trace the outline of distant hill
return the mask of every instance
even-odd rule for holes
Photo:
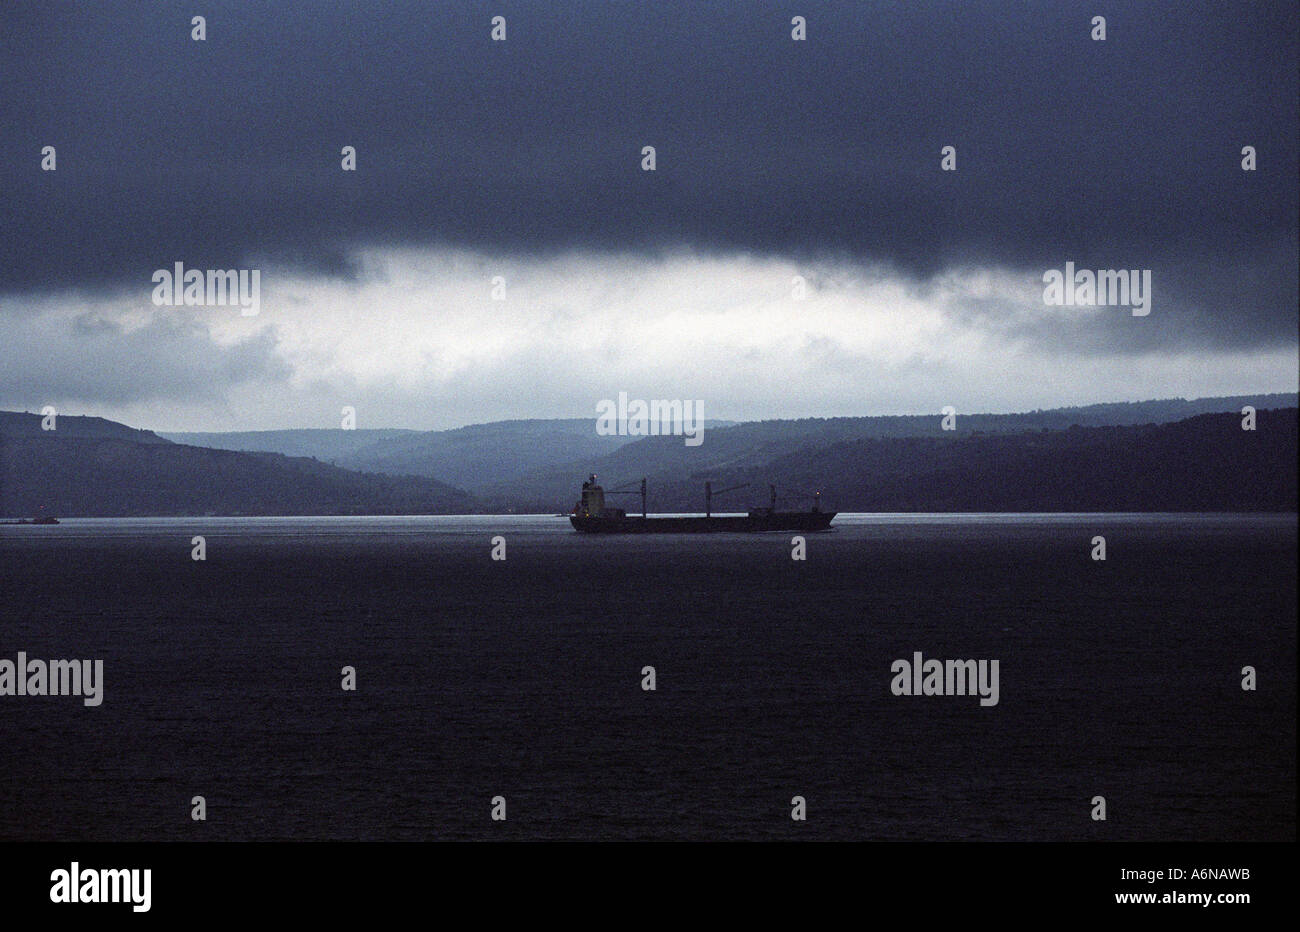
[[[767,468],[767,464],[802,459],[835,444],[873,439],[936,438],[944,440],[984,435],[1065,430],[1072,427],[1133,426],[1165,423],[1204,413],[1233,413],[1239,420],[1241,407],[1249,404],[1258,410],[1296,406],[1295,394],[1263,394],[1247,396],[1109,404],[1009,414],[956,414],[956,431],[943,431],[941,415],[779,420],[750,422],[706,431],[702,445],[688,448],[680,438],[641,438],[603,457],[565,464],[516,477],[511,483],[468,486],[492,509],[546,509],[545,502],[572,502],[574,484],[593,471],[604,480],[623,482],[649,475],[662,490],[682,481],[696,490],[692,497],[676,496],[670,499],[693,510],[701,507],[703,480],[729,476],[748,468]],[[922,471],[926,464],[918,461],[915,468]],[[843,467],[852,473],[852,463]]]
[[[1064,431],[964,437],[950,442],[937,438],[906,441],[863,440],[834,445],[805,458],[784,460],[771,464],[793,488],[816,488],[818,476],[828,502],[843,501],[850,511],[1296,511],[1297,502],[1297,409],[1259,410],[1255,432],[1242,430],[1240,414],[1201,415],[1171,424],[1096,428],[1072,428]]]
[[[432,477],[460,487],[506,483],[537,469],[603,456],[640,437],[597,435],[594,418],[587,419],[523,420],[502,421],[442,431],[375,430],[286,430],[237,433],[164,434],[174,441],[224,449],[258,450],[313,457],[350,469],[390,474]]]
[[[1171,424],[995,432],[937,432],[932,436],[883,436],[835,439],[833,429],[813,441],[811,431],[778,440],[748,424],[710,434],[700,448],[685,448],[677,438],[645,438],[589,465],[607,489],[648,477],[650,511],[694,512],[703,510],[703,484],[708,479],[718,488],[749,483],[749,487],[715,503],[717,509],[738,510],[767,503],[767,485],[777,485],[788,507],[809,507],[811,499],[799,496],[820,489],[827,509],[846,511],[1295,511],[1297,506],[1297,409],[1259,410],[1256,431],[1243,431],[1240,413],[1201,415]],[[485,492],[488,510],[542,511],[572,505],[583,473],[538,475],[518,486]],[[640,505],[631,497],[621,504],[633,510]]]
[[[1074,426],[1120,426],[1169,423],[1194,417],[1201,414],[1239,412],[1246,404],[1258,409],[1273,408],[1294,408],[1300,405],[1300,397],[1295,393],[1265,393],[1252,395],[1208,397],[1193,399],[1168,399],[1133,402],[1103,403],[1091,405],[1040,410],[1012,415],[977,415],[978,418],[993,418],[1005,429],[1058,429]],[[996,429],[980,424],[968,425],[970,429],[978,430]],[[1015,418],[1023,419],[1024,423],[1016,423]]]
[[[554,420],[518,420],[497,422],[385,440],[341,458],[338,463],[344,467],[386,473],[401,473],[434,477],[465,488],[511,482],[541,467],[604,455],[640,438],[624,436],[603,436],[595,433],[595,419],[558,419]]]
[[[272,431],[280,443],[355,444],[340,462],[382,462],[392,470],[417,466],[464,479],[469,491],[434,477],[351,470],[310,458],[189,446],[98,418],[59,418],[56,431],[40,431],[40,415],[0,413],[0,517],[63,516],[258,514],[553,513],[569,509],[586,474],[596,472],[607,489],[648,477],[651,511],[699,512],[706,479],[718,487],[749,485],[715,503],[718,510],[741,510],[767,501],[767,485],[777,484],[785,507],[807,507],[806,493],[821,489],[826,509],[845,511],[1296,511],[1297,409],[1293,406],[1270,408],[1258,397],[1092,406],[1013,415],[961,415],[955,431],[942,431],[938,415],[914,418],[844,418],[757,422],[706,429],[703,445],[688,448],[681,437],[599,437],[591,421],[513,421],[440,432],[377,431],[367,439],[357,431]],[[1141,421],[1191,405],[1229,409],[1163,423]],[[1256,431],[1242,431],[1240,407],[1248,402],[1258,408]],[[1096,420],[1142,422],[1082,426]]]
[[[687,449],[679,438],[670,443],[637,436],[598,436],[595,418],[510,420],[441,431],[375,430],[288,430],[230,433],[169,433],[162,435],[178,442],[223,449],[276,452],[294,456],[310,456],[352,470],[431,477],[488,499],[502,509],[518,508],[522,497],[535,503],[566,498],[574,481],[593,471],[676,472],[681,479],[701,469],[725,468],[732,463],[763,462],[807,448],[862,438],[944,436],[938,412],[928,415],[790,419],[739,423],[708,421],[702,446]],[[1249,396],[1114,403],[1011,414],[957,414],[957,434],[1065,429],[1071,426],[1115,426],[1171,422],[1200,414],[1239,411],[1246,403],[1261,409],[1297,406],[1296,394],[1265,394]]]
[[[160,436],[174,442],[194,446],[249,452],[273,452],[291,456],[309,457],[331,462],[382,441],[392,440],[406,436],[418,436],[421,432],[401,429],[288,429],[279,430],[236,432],[163,432]]]
[[[165,444],[170,442],[151,431],[132,428],[116,422],[97,417],[64,415],[60,414],[55,417],[52,431],[42,430],[43,415],[33,413],[0,411],[0,437],[30,437],[96,439],[111,439],[150,444]]]
[[[475,512],[480,507],[469,494],[429,478],[384,476],[352,472],[306,458],[207,449],[172,443],[46,436],[0,436],[0,517],[60,516],[275,515],[430,514]]]

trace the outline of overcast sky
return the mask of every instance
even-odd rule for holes
[[[358,427],[440,428],[501,418],[591,416],[602,398],[699,399],[707,417],[754,418],[1027,409],[1115,400],[1297,390],[1297,5],[1293,2],[766,2],[277,2],[3,2],[0,15],[0,408],[95,414],[162,431],[338,426],[342,405],[355,407]],[[155,307],[152,275],[180,260],[187,268],[260,270],[260,313],[246,318],[234,307]],[[1042,274],[1069,261],[1079,268],[1151,270],[1151,310],[1045,305]],[[492,16],[506,17],[507,41],[490,41]],[[941,148],[955,146],[957,171],[940,171]],[[791,41],[793,16],[807,17],[807,41]],[[342,147],[355,146],[357,171],[340,170]],[[206,16],[206,41],[193,41],[191,16]],[[56,147],[56,171],[41,171],[42,147]],[[656,171],[642,171],[642,146],[656,147]],[[1256,147],[1258,170],[1241,170],[1245,145]],[[1090,38],[1095,15],[1106,16],[1106,41]],[[505,301],[492,300],[493,277],[504,277]]]

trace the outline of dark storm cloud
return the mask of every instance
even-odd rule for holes
[[[993,264],[1040,273],[1070,260],[1094,268],[1153,268],[1167,292],[1191,300],[1178,325],[1185,344],[1275,345],[1295,341],[1297,13],[1295,3],[851,2],[743,3],[266,3],[5,4],[0,40],[3,55],[0,290],[99,289],[137,281],[180,258],[192,267],[229,267],[267,256],[327,276],[353,276],[349,249],[359,244],[445,243],[497,252],[537,254],[570,247],[649,251],[678,246],[881,262],[920,278],[952,265]],[[1259,150],[1259,172],[1240,171],[1240,149],[1249,143]],[[489,19],[507,16],[509,41],[488,42]],[[58,172],[37,170],[42,145],[57,146]],[[341,146],[357,146],[359,172],[340,172]],[[790,42],[790,17],[807,16],[809,41]],[[939,150],[956,145],[959,171],[939,172]],[[639,171],[641,146],[657,146],[658,172]],[[190,41],[190,16],[207,16],[207,42]],[[1090,19],[1107,16],[1107,42],[1089,40]]]

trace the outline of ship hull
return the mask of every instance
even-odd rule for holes
[[[576,530],[586,533],[686,533],[796,531],[811,532],[828,530],[836,512],[780,512],[767,514],[734,516],[642,517],[637,516],[603,517],[569,515],[571,523]]]

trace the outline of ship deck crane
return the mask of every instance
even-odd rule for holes
[[[813,511],[820,512],[821,490],[811,491],[784,490],[782,498],[787,501],[791,499],[806,499],[811,498],[813,501]],[[777,494],[776,487],[770,485],[772,506],[775,511],[777,500]]]
[[[642,510],[642,517],[647,518],[647,489],[646,478],[643,477],[640,481],[639,494],[641,498]],[[638,489],[625,489],[619,488],[605,491],[605,495],[632,494],[638,494]],[[596,479],[593,474],[592,480]]]
[[[711,512],[712,500],[714,495],[721,495],[736,490],[748,487],[751,483],[746,483],[719,490],[715,492],[712,488],[711,483],[707,480],[705,484],[706,500],[706,517],[711,517]]]

